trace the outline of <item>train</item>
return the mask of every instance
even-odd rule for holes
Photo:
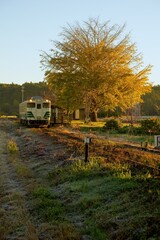
[[[53,105],[51,101],[40,96],[34,96],[29,99],[30,100],[23,101],[23,102],[19,104],[19,116],[20,122],[22,125],[31,126],[36,126],[40,127],[41,126],[45,126],[49,127],[54,125],[57,124],[64,124],[68,123],[68,117],[65,109],[62,108],[57,106]]]
[[[51,101],[40,96],[33,96],[35,97],[31,97],[29,100],[23,101],[23,102],[19,104],[19,114],[20,122],[22,125],[31,126],[38,126],[45,125],[50,126],[51,116]]]

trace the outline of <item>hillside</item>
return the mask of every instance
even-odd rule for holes
[[[0,84],[0,115],[18,115],[19,109],[19,104],[22,100],[22,97],[24,101],[25,100],[28,99],[33,96],[47,96],[49,95],[49,91],[48,88],[44,82],[35,83],[29,82],[31,83],[24,83],[23,85],[23,98],[22,96],[22,86],[17,84]]]

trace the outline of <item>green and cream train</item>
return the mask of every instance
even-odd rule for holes
[[[27,126],[43,126],[45,125],[50,126],[51,114],[51,101],[43,98],[39,96],[33,96],[35,97],[31,97],[30,99],[23,102],[19,104],[19,111],[20,123]]]

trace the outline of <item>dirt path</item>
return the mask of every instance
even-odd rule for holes
[[[10,138],[11,138],[8,127],[6,122],[0,121],[0,152],[1,156],[0,161],[0,172],[1,170],[0,178],[1,200],[0,199],[1,207],[0,211],[1,213],[0,227],[1,225],[0,238],[3,239],[23,239],[22,236],[26,235],[26,226],[29,224],[30,220],[26,206],[25,197],[27,193],[22,183],[17,177],[16,173],[16,169],[17,159],[19,162],[18,156],[10,156],[7,150],[7,144]],[[10,131],[13,128],[11,127]],[[13,136],[13,132],[12,133]]]
[[[17,124],[11,121],[1,120],[0,123],[0,206],[0,240],[4,239],[8,240],[13,239],[19,240],[20,239],[34,240],[39,239],[53,239],[45,237],[42,228],[43,222],[37,222],[36,216],[32,216],[30,209],[30,203],[28,197],[28,193],[37,186],[44,186],[48,183],[45,181],[45,177],[51,169],[63,163],[64,157],[65,145],[57,142],[57,139],[51,139],[42,134],[40,130],[33,131],[32,129],[24,128],[17,128]],[[8,141],[13,141],[18,147],[18,152],[13,154],[8,151],[7,148]]]

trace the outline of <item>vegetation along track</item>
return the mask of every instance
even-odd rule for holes
[[[62,143],[58,143],[56,138],[53,140],[49,139],[36,128],[36,135],[33,129],[19,127],[14,121],[5,120],[1,120],[0,123],[0,185],[0,201],[1,205],[0,210],[0,239],[28,239],[34,240],[39,239],[51,239],[47,236],[46,229],[50,227],[47,226],[33,215],[30,206],[30,201],[29,196],[34,189],[47,185],[45,181],[45,177],[52,167],[55,167],[63,163],[64,159],[68,156],[65,152],[65,147]]]
[[[74,184],[72,190],[68,190],[69,188],[62,184],[57,182],[53,189],[49,176],[53,176],[50,173],[55,169],[54,176],[59,179],[59,168],[66,166],[70,166],[75,160],[84,159],[84,144],[83,140],[86,135],[72,129],[61,127],[57,127],[49,129],[45,128],[27,128],[19,126],[16,122],[2,119],[0,122],[0,183],[0,239],[4,240],[22,240],[73,239],[106,239],[105,237],[99,238],[90,237],[87,229],[84,234],[83,231],[79,234],[79,228],[84,228],[84,217],[81,212],[75,215],[74,212],[66,210],[67,218],[63,213],[66,204],[69,208],[71,199],[68,198],[68,194],[71,195],[74,188]],[[102,158],[107,163],[113,163],[118,165],[122,163],[128,164],[133,175],[143,171],[147,174],[151,174],[157,178],[159,174],[158,169],[160,158],[158,154],[139,151],[138,149],[132,149],[121,144],[110,142],[95,135],[91,134],[92,142],[89,147],[89,158]],[[76,197],[78,193],[74,193],[72,198]],[[66,192],[60,193],[64,187]],[[54,212],[52,207],[54,205]],[[156,225],[158,220],[156,219]]]
[[[107,162],[125,162],[129,163],[133,168],[138,166],[141,168],[146,168],[146,170],[151,170],[153,175],[154,172],[155,176],[159,176],[160,172],[160,150],[151,148],[143,148],[139,146],[135,145],[131,143],[118,143],[114,141],[113,142],[95,134],[84,134],[79,131],[69,130],[61,128],[57,133],[56,129],[43,129],[39,130],[49,136],[55,137],[65,144],[71,147],[70,150],[70,156],[75,157],[79,157],[84,158],[84,140],[85,136],[91,137],[91,142],[89,145],[89,156],[91,157],[100,156],[105,158]]]

